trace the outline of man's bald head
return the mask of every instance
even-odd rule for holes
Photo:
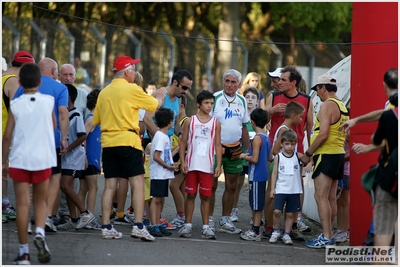
[[[64,64],[60,67],[59,74],[59,80],[64,84],[73,84],[75,81],[76,76],[76,72],[75,67],[71,64]]]
[[[58,75],[58,65],[56,61],[50,58],[46,57],[39,61],[38,65],[40,69],[42,75],[47,76],[51,78],[56,80]]]

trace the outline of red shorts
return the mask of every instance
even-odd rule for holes
[[[186,179],[185,192],[189,194],[196,194],[197,192],[198,187],[200,186],[199,191],[200,195],[207,197],[211,196],[212,194],[213,176],[215,175],[208,173],[206,173],[198,171],[191,171],[186,174]]]
[[[36,171],[31,171],[15,168],[10,168],[9,170],[10,178],[18,182],[24,182],[32,184],[34,184],[42,182],[50,178],[52,174],[52,168]]]

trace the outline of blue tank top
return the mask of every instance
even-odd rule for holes
[[[260,149],[258,162],[256,164],[249,162],[248,171],[249,181],[262,182],[269,181],[268,160],[271,150],[271,148],[269,138],[266,134],[256,134],[256,136],[260,136],[262,140],[262,144]],[[252,156],[253,154],[252,145],[249,150],[249,155]]]
[[[100,125],[97,125],[92,132],[89,133],[86,139],[86,153],[88,161],[88,165],[92,165],[96,167],[99,171],[100,170],[100,166],[101,146],[101,134]],[[88,114],[85,119],[85,123],[90,116],[93,116],[93,114]]]
[[[173,122],[171,130],[170,128],[167,133],[170,138],[174,133],[176,118],[178,116],[180,107],[180,98],[176,97],[175,101],[172,101],[167,93],[165,96],[165,98],[164,103],[162,107],[164,108],[168,108],[172,110],[174,114]],[[147,129],[144,136],[144,138],[145,138],[151,139],[150,138],[147,133]],[[153,117],[154,122],[156,123],[155,117]]]

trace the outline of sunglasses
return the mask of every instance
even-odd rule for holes
[[[188,87],[183,85],[178,82],[177,87],[182,86],[180,87],[184,90],[190,90],[191,88],[192,87]]]

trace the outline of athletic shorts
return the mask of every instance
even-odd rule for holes
[[[394,198],[388,193],[382,189],[378,184],[375,190],[375,201],[373,213],[374,227],[374,234],[391,235],[394,233],[394,225],[397,219],[398,215],[398,200]]]
[[[300,194],[275,194],[273,211],[274,210],[278,210],[283,211],[283,209],[286,202],[285,213],[289,213],[300,212],[301,210]]]
[[[259,211],[264,209],[265,198],[266,184],[268,182],[261,182],[249,181],[249,202],[251,209],[255,211]]]
[[[350,179],[349,175],[343,175],[342,182],[343,180],[343,190],[349,190],[350,188]]]
[[[151,182],[150,181],[150,177],[144,177],[144,195],[145,201],[147,201],[151,200],[150,189]]]
[[[227,158],[222,157],[222,167],[223,171],[232,174],[240,174],[243,170],[242,159],[239,158],[234,160],[230,160]],[[215,171],[217,160],[216,162],[216,158],[214,161],[214,169]]]
[[[134,176],[140,175],[145,173],[143,165],[143,155],[142,151],[134,148],[130,146],[120,146],[116,147],[111,147],[103,148],[102,158],[103,166],[104,177],[106,178],[118,178],[118,177],[127,179]]]
[[[313,156],[314,166],[314,168],[312,176],[313,179],[319,175],[321,173],[322,173],[328,176],[334,180],[338,180],[342,179],[343,174],[344,170],[344,162],[345,154],[318,154]]]
[[[186,177],[185,192],[189,194],[196,194],[199,187],[199,194],[205,197],[208,197],[212,195],[212,191],[213,179],[214,175],[209,173],[205,173],[200,171],[189,171],[186,175]]]
[[[168,197],[169,185],[169,180],[167,179],[165,180],[150,180],[150,196],[153,197],[160,197],[160,198],[164,197]]]
[[[71,176],[74,178],[77,178],[82,179],[83,175],[83,171],[81,170],[62,169],[61,171],[62,175]]]
[[[83,173],[82,177],[79,178],[81,179],[85,179],[85,176],[93,175],[97,175],[100,174],[100,170],[96,167],[93,165],[88,165],[87,169],[83,171]]]
[[[47,180],[51,177],[52,173],[52,168],[50,168],[43,170],[35,171],[31,171],[15,168],[9,168],[9,174],[11,178],[12,179],[17,182],[23,182],[27,183],[32,184],[40,183]]]
[[[52,175],[58,174],[61,173],[61,161],[60,148],[56,148],[57,165],[58,166],[52,167]]]

